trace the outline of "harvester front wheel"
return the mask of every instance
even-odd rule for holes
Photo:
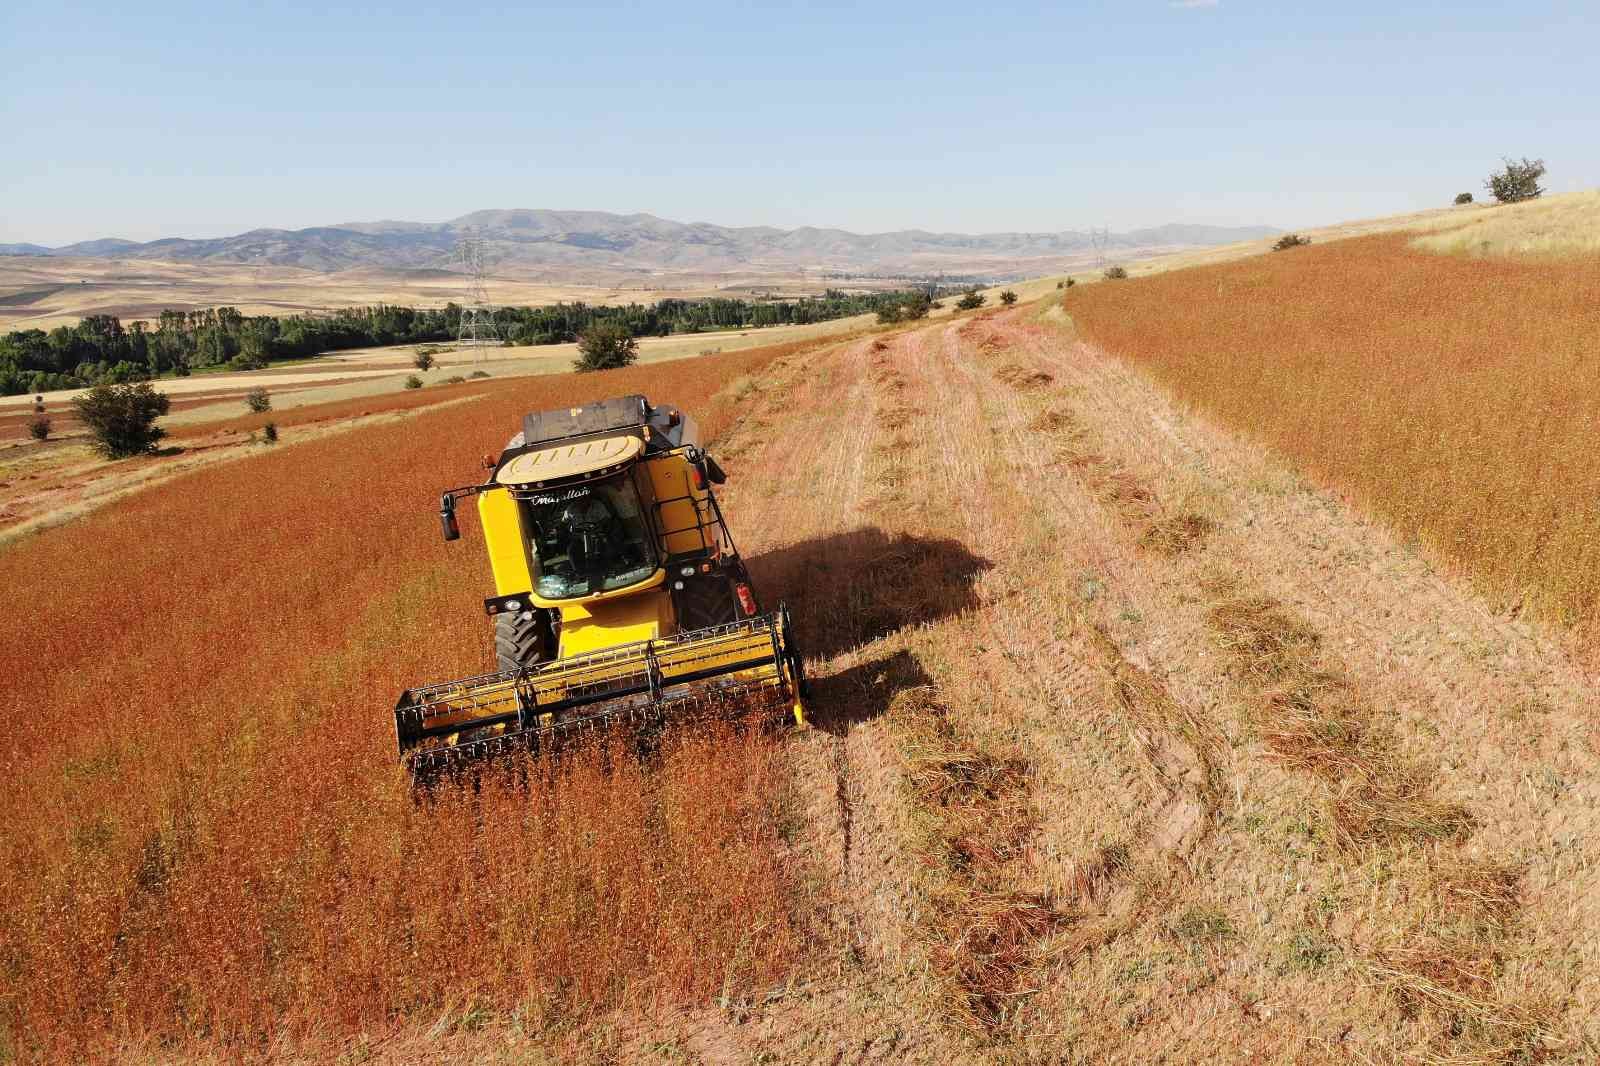
[[[513,672],[527,669],[549,658],[550,638],[550,627],[544,610],[502,613],[495,616],[495,638],[498,669],[502,672]]]

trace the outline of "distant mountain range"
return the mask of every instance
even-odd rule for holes
[[[908,230],[868,235],[823,228],[724,227],[705,223],[681,223],[643,214],[518,209],[478,211],[444,223],[381,221],[292,230],[262,229],[217,239],[168,238],[142,243],[104,237],[53,249],[33,244],[0,244],[0,255],[172,260],[182,262],[261,263],[326,272],[371,268],[407,271],[449,269],[458,240],[472,231],[481,235],[492,271],[531,275],[768,272],[789,273],[796,271],[877,274],[1001,274],[1081,260],[1096,253],[1091,232],[1015,232],[972,235]],[[1281,232],[1271,227],[1226,227],[1174,224],[1106,236],[1105,251],[1116,255],[1253,240]]]

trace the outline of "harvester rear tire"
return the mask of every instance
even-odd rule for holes
[[[542,609],[529,612],[507,612],[495,616],[495,636],[497,664],[501,673],[527,669],[548,659],[550,627]]]

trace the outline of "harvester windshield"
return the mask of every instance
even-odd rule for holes
[[[532,493],[522,498],[527,527],[531,532],[538,568],[535,591],[546,599],[566,599],[624,588],[648,578],[658,566],[653,538],[642,513],[638,492],[631,478],[625,473],[603,481]]]

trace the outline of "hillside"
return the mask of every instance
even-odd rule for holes
[[[645,214],[621,215],[590,211],[483,210],[438,224],[396,221],[358,222],[296,230],[260,229],[225,238],[198,240],[171,238],[139,243],[107,238],[47,250],[36,245],[0,245],[0,254],[84,257],[275,265],[327,272],[362,267],[413,269],[448,267],[457,241],[468,230],[482,234],[496,270],[530,277],[602,271],[623,278],[659,272],[812,271],[883,274],[924,273],[993,276],[1052,272],[1093,254],[1093,242],[1088,232],[959,234],[911,230],[867,235],[820,228],[723,227],[706,223],[680,223]],[[1166,226],[1109,235],[1106,246],[1121,254],[1223,244],[1262,237],[1277,232],[1269,227]]]

